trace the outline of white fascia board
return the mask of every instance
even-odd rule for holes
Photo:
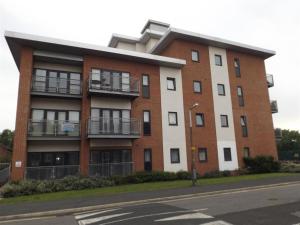
[[[41,36],[21,33],[17,32],[9,31],[5,31],[5,38],[10,39],[16,39],[23,40],[31,42],[37,42],[47,44],[51,44],[68,47],[76,48],[86,50],[90,50],[98,52],[122,56],[127,56],[141,60],[149,61],[153,62],[154,61],[161,65],[173,67],[181,67],[186,64],[186,61],[181,59],[155,55],[152,54],[133,51],[108,47],[101,46],[97,45],[71,41],[60,39],[52,38]]]

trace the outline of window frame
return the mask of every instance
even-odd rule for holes
[[[176,91],[176,78],[172,77],[168,77],[166,78],[167,82],[167,90],[172,91]],[[168,85],[170,81],[173,82],[174,89],[169,88],[169,85]]]
[[[245,106],[244,99],[243,88],[241,86],[237,86],[237,91],[238,103],[240,107],[244,107]],[[239,94],[239,89],[241,93],[241,95],[239,95]]]
[[[242,131],[242,137],[248,137],[248,130],[247,121],[247,117],[245,115],[241,115],[243,116],[240,116],[240,123]],[[244,126],[242,123],[243,120]]]
[[[250,156],[250,148],[248,147],[243,147],[243,158],[249,158]],[[245,149],[247,152],[247,156],[245,156]]]
[[[196,127],[204,127],[205,125],[205,120],[204,113],[196,113],[195,116],[195,121]],[[197,116],[201,116],[203,124],[202,122],[202,125],[197,124]]]
[[[225,162],[229,162],[232,161],[232,155],[231,148],[229,147],[224,147],[223,150],[224,156],[224,160]],[[227,153],[226,155],[226,150],[229,150],[230,155],[230,159],[229,160]]]
[[[239,58],[235,57],[234,60],[234,66],[235,72],[235,76],[239,78],[241,77],[241,73],[240,62]],[[237,63],[237,67],[236,65]]]
[[[226,94],[225,85],[223,84],[218,83],[217,86],[218,95],[221,96],[226,96]],[[224,93],[222,94],[219,93],[219,87],[222,87]]]
[[[143,136],[151,136],[151,111],[149,110],[143,110]],[[145,113],[149,113],[149,122],[145,122],[144,117]],[[145,124],[148,124],[149,126],[148,130],[150,131],[145,132]]]
[[[191,52],[191,56],[192,62],[200,62],[200,55],[198,50],[196,50],[192,49]],[[196,53],[197,57],[197,60],[194,60],[193,57],[193,53]]]
[[[204,163],[208,162],[208,153],[207,148],[203,147],[199,147],[201,148],[198,148],[198,159],[200,163]],[[200,157],[200,153],[203,152],[205,153],[205,160],[201,160]]]
[[[229,126],[228,115],[222,114],[220,116],[221,127],[224,128],[228,128]],[[226,118],[226,125],[223,125],[222,122],[222,117]]]
[[[222,59],[222,55],[218,54],[215,54],[215,64],[217,66],[222,66],[223,64]],[[220,60],[220,64],[217,64],[217,60],[216,59],[219,58]]]
[[[179,164],[180,162],[180,149],[178,148],[170,148],[170,160],[171,164]],[[173,161],[172,155],[172,151],[176,151],[178,155],[178,161]]]
[[[149,99],[150,97],[150,78],[149,74],[142,74],[142,82],[141,80],[142,88],[142,97],[145,98]],[[146,85],[144,85],[143,81],[145,76],[146,78],[147,76],[147,80],[148,84]]]
[[[193,80],[193,89],[194,93],[198,94],[202,94],[202,82],[198,80]],[[195,88],[195,84],[198,83],[200,88],[200,91],[196,91]]]
[[[168,120],[169,126],[178,126],[178,117],[177,112],[169,111],[168,114]],[[174,123],[170,123],[170,114],[175,114],[176,123],[172,124]]]

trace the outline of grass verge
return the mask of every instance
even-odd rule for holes
[[[73,198],[90,197],[97,197],[106,196],[123,193],[138,192],[147,191],[151,191],[176,188],[183,188],[191,186],[191,181],[187,180],[180,180],[176,181],[154,182],[149,183],[133,184],[123,185],[110,187],[91,189],[50,193],[16,197],[11,198],[7,198],[0,200],[0,204],[12,204],[28,202],[47,201],[69,199]],[[257,180],[269,178],[283,177],[287,176],[291,176],[296,175],[289,173],[270,173],[266,174],[257,174],[238,176],[229,177],[211,178],[205,178],[199,179],[197,185],[202,186],[218,184],[234,183],[242,181],[251,180]]]

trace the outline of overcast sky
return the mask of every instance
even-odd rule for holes
[[[0,0],[0,131],[5,128],[14,129],[17,99],[18,83],[18,71],[4,38],[4,31],[9,30],[82,42],[107,46],[112,33],[117,33],[139,37],[141,29],[149,18],[169,23],[174,27],[223,38],[277,51],[277,55],[265,61],[267,73],[274,74],[275,87],[269,89],[271,99],[277,99],[279,107],[279,114],[273,114],[274,126],[287,129],[295,129],[300,130],[300,37],[300,1],[294,0],[217,0],[197,1],[187,0],[151,0],[145,1],[141,0],[77,1],[73,0],[66,1],[60,0],[38,1],[26,0],[22,1],[8,0]]]

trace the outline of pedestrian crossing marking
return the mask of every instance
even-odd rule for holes
[[[80,214],[75,216],[75,219],[78,220],[79,220],[92,216],[105,213],[108,212],[110,212],[115,211],[120,209],[109,209],[111,210],[99,211],[91,213]]]
[[[219,221],[215,221],[206,223],[199,224],[202,225],[234,225],[221,220],[217,220]]]
[[[213,218],[212,216],[197,212],[198,213],[193,213],[185,214],[177,216],[170,217],[162,219],[155,220],[156,222],[167,221],[177,220],[192,219],[208,219]]]
[[[130,212],[128,213],[123,213],[115,214],[99,217],[94,218],[90,219],[80,220],[78,222],[79,225],[86,225],[98,222],[109,219],[122,216],[127,215],[132,213]]]

